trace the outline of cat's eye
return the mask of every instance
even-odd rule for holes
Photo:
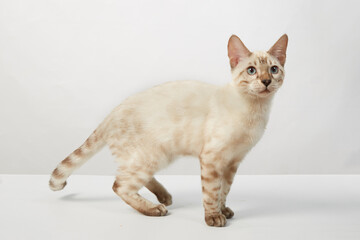
[[[247,73],[250,75],[254,75],[256,72],[256,71],[255,67],[248,67],[247,69]]]
[[[270,69],[271,74],[277,74],[279,70],[277,66],[272,66]]]

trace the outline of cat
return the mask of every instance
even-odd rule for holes
[[[151,216],[163,216],[167,214],[166,206],[172,205],[172,197],[168,192],[154,177],[155,173],[169,164],[178,156],[187,155],[200,157],[203,204],[205,211],[205,222],[210,226],[223,227],[226,223],[226,219],[233,217],[234,213],[226,204],[226,199],[239,164],[252,147],[257,143],[263,134],[268,121],[270,108],[274,94],[282,85],[284,78],[284,68],[288,38],[285,33],[268,51],[258,51],[250,52],[236,35],[232,35],[228,42],[228,56],[230,61],[232,80],[222,87],[195,81],[175,81],[156,86],[128,98],[112,111],[82,145],[62,161],[52,173],[49,184],[51,189],[56,191],[64,188],[68,177],[102,147],[108,145],[119,165],[118,172],[112,190],[132,207],[143,214]],[[155,194],[160,204],[155,204],[138,194],[139,189],[144,186]]]

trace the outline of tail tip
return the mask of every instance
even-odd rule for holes
[[[52,180],[52,178],[49,182],[49,186],[51,190],[55,191],[59,191],[63,189],[66,185],[67,183],[66,181],[61,183],[54,183]]]

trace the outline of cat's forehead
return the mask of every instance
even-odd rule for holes
[[[261,64],[259,65],[266,64],[271,65],[276,64],[278,63],[275,57],[274,57],[267,52],[263,51],[255,51],[251,54],[250,59],[254,65]]]

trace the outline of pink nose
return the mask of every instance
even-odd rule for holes
[[[270,86],[271,80],[269,79],[264,79],[266,80],[262,80],[262,83],[267,87],[269,84]]]

